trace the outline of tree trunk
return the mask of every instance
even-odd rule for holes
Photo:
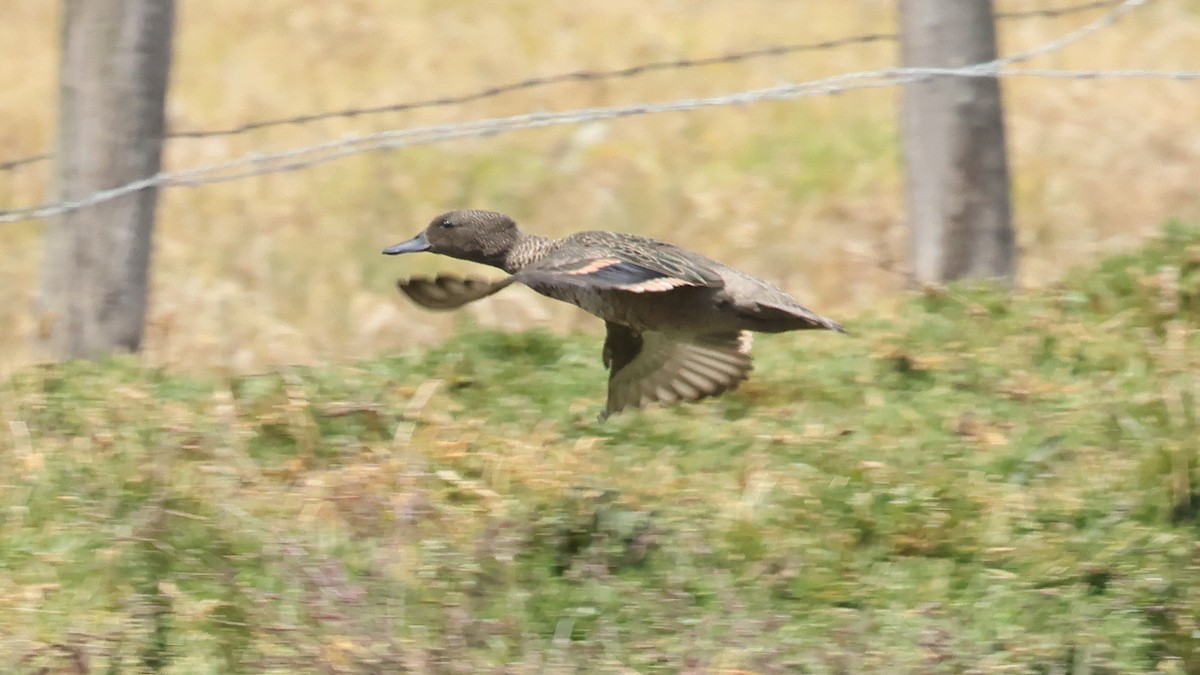
[[[966,277],[999,277],[1011,283],[1015,273],[1015,237],[1012,229],[1003,112],[998,78],[936,76],[904,86],[901,113],[902,142],[907,172],[907,195],[912,270],[918,283],[941,282]],[[996,42],[991,0],[900,0],[902,58],[906,66],[953,68],[991,61],[996,58]]]
[[[72,200],[156,174],[160,167],[164,120],[164,102],[169,73],[174,15],[174,0],[65,0],[57,157],[57,191],[59,199]],[[147,287],[157,188],[148,188],[107,202],[68,213],[48,222],[40,299],[42,345],[61,358],[94,357],[115,351],[136,351],[141,345],[147,300]]]

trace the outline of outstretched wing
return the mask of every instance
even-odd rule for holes
[[[445,274],[441,274],[431,279],[426,277],[416,277],[398,280],[397,287],[415,303],[428,309],[437,310],[450,310],[491,295],[507,287],[517,280],[511,276],[495,281],[469,277],[461,277]]]
[[[694,401],[719,394],[734,388],[748,377],[753,365],[749,354],[750,334],[746,331],[690,336],[675,336],[651,331],[640,334],[623,325],[607,322],[607,335],[604,348],[604,363],[611,369],[605,417],[629,407],[642,407],[651,403],[673,403],[679,401]]]
[[[664,291],[683,286],[721,288],[725,280],[715,271],[713,261],[670,244],[639,236],[601,232],[583,232],[565,238],[558,248],[539,260],[522,268],[515,275],[520,281],[535,288],[539,286],[581,286],[603,290],[616,290],[637,293]]]

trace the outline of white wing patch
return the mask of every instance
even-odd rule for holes
[[[586,262],[583,266],[562,271],[563,273],[571,275],[586,275],[591,274],[612,266],[621,264],[621,260],[616,258],[601,258]]]
[[[673,277],[662,277],[648,280],[625,286],[622,290],[635,293],[652,292],[658,292],[665,291],[684,286],[695,286],[692,282]]]

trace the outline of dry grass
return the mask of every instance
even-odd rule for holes
[[[843,315],[893,294],[902,281],[877,267],[877,257],[903,258],[903,214],[892,90],[642,118],[583,128],[564,127],[351,158],[306,171],[164,193],[146,357],[162,365],[247,371],[268,365],[365,356],[431,342],[454,327],[455,317],[429,317],[404,304],[391,287],[394,276],[450,266],[440,259],[384,260],[377,249],[413,232],[436,212],[465,205],[509,210],[537,231],[554,234],[585,228],[622,229],[677,240],[781,282],[827,314]],[[891,30],[891,3],[872,1],[805,3],[715,0],[703,4],[612,0],[601,5],[523,0],[493,12],[469,2],[410,2],[402,12],[383,0],[329,3],[208,1],[181,3],[169,114],[173,130],[219,127],[279,116],[451,94],[543,74]],[[1064,260],[1079,261],[1128,245],[1173,216],[1194,220],[1200,213],[1195,187],[1200,163],[1200,102],[1195,83],[1008,80],[1006,86],[1024,285],[1057,279]],[[876,45],[594,84],[562,85],[444,109],[275,129],[234,138],[170,143],[168,166],[193,166],[256,150],[289,147],[350,133],[434,122],[716,93],[891,64],[893,47]],[[58,3],[9,0],[0,27],[0,158],[32,155],[53,144]],[[1200,10],[1193,0],[1156,0],[1108,31],[1034,65],[1087,68],[1199,66]],[[40,251],[39,225],[7,225],[0,260],[0,322],[17,328],[0,335],[0,374],[34,358],[27,348]],[[554,316],[572,328],[580,314],[512,291],[478,306],[471,317],[484,325],[523,326]],[[1038,45],[1085,21],[1076,17],[1006,23],[1002,32],[1006,51]],[[45,198],[49,167],[0,175],[0,206],[28,204]],[[1036,6],[1012,1],[1005,10]]]

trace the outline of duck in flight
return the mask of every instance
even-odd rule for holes
[[[509,276],[495,281],[447,275],[401,279],[397,285],[412,301],[428,309],[450,310],[493,294],[518,281],[545,296],[571,303],[604,320],[607,330],[602,359],[609,371],[607,402],[602,418],[629,408],[703,399],[733,389],[748,377],[751,370],[750,331],[776,333],[797,330],[825,329],[846,332],[837,322],[814,313],[778,287],[706,257],[659,240],[618,232],[584,231],[555,240],[522,232],[511,217],[493,211],[459,210],[438,215],[418,236],[383,250],[387,256],[426,251],[500,268]]]

